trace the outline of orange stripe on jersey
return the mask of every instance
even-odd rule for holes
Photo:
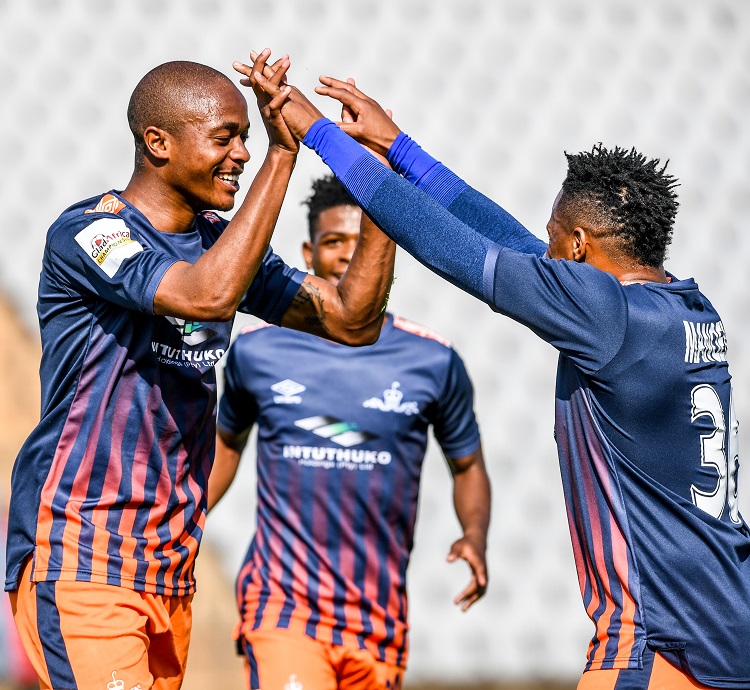
[[[434,331],[426,327],[407,320],[399,316],[395,316],[393,322],[393,326],[410,333],[429,339],[434,340],[450,348],[451,344],[452,343]]]
[[[626,541],[617,523],[612,518],[610,525],[611,543],[613,562],[622,590],[619,637],[617,659],[629,659],[632,655],[635,642],[635,619],[636,605],[629,588],[629,575],[627,546]]]

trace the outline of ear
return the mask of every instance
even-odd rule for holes
[[[144,140],[147,154],[157,159],[166,160],[169,158],[170,141],[169,135],[165,130],[152,126],[148,126],[144,132]]]
[[[588,240],[586,230],[576,225],[572,232],[572,258],[577,262],[585,262],[588,244]]]
[[[305,241],[302,246],[302,253],[308,269],[312,269],[313,249],[313,244],[309,241]]]

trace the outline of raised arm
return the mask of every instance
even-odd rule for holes
[[[459,459],[449,459],[454,482],[453,497],[455,511],[464,534],[452,544],[447,558],[448,562],[454,562],[460,559],[465,561],[471,569],[472,575],[469,584],[453,601],[465,611],[484,595],[488,581],[486,561],[486,547],[490,516],[491,498],[490,482],[484,463],[481,444],[474,452]]]
[[[380,334],[389,289],[393,279],[396,246],[365,214],[357,247],[345,275],[336,286],[311,274],[306,277],[281,322],[283,326],[305,331],[350,345],[362,345],[374,343]],[[298,139],[302,139],[312,123],[322,118],[322,114],[298,89],[280,84],[273,74],[269,79],[252,66],[237,64],[234,68],[265,89],[269,98],[276,99],[285,89],[291,89],[281,111],[288,127]]]
[[[546,252],[546,243],[531,233],[503,208],[471,187],[453,172],[422,149],[418,144],[399,129],[390,116],[378,103],[358,89],[352,80],[343,81],[325,76],[320,78],[324,86],[317,88],[317,92],[339,100],[348,116],[338,125],[342,130],[373,151],[382,152],[393,169],[444,207],[460,220],[493,242],[515,250],[540,256]]]

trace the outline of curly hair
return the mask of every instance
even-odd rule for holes
[[[340,181],[333,175],[328,175],[317,179],[312,182],[312,194],[301,203],[308,206],[308,227],[311,241],[315,241],[315,225],[320,214],[330,208],[343,205],[357,206],[356,202]]]
[[[571,220],[577,219],[589,222],[603,235],[609,235],[619,240],[623,251],[644,266],[659,267],[663,265],[672,236],[675,217],[678,207],[677,196],[674,189],[678,184],[677,178],[665,173],[668,162],[661,166],[658,159],[648,160],[633,148],[628,151],[619,147],[609,150],[599,143],[591,151],[574,154],[565,153],[568,163],[568,172],[563,184],[559,205],[563,213]]]

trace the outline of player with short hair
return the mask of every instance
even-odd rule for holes
[[[413,541],[421,471],[430,425],[446,457],[454,480],[454,506],[464,534],[451,545],[448,561],[464,559],[473,570],[470,583],[454,602],[466,610],[483,595],[487,584],[485,552],[490,509],[490,490],[473,409],[472,385],[460,357],[445,340],[427,329],[388,313],[377,344],[352,349],[322,339],[265,324],[245,329],[228,350],[224,393],[219,406],[217,453],[208,488],[209,508],[223,496],[234,477],[251,428],[257,423],[257,528],[236,583],[241,620],[237,634],[245,656],[248,688],[304,687],[318,690],[400,688],[408,655],[406,573]],[[307,202],[310,240],[302,245],[306,262],[316,275],[337,284],[346,275],[362,224],[370,223],[338,180],[332,176],[316,180]]]
[[[13,470],[5,588],[9,590],[19,631],[44,688],[178,688],[182,682],[190,634],[195,559],[205,522],[205,490],[215,443],[216,364],[228,347],[235,310],[351,344],[372,343],[379,335],[394,258],[394,245],[374,227],[363,233],[349,273],[337,286],[289,267],[268,248],[299,147],[277,111],[289,90],[271,99],[250,80],[269,138],[268,152],[240,207],[229,223],[213,212],[231,210],[249,154],[245,146],[249,125],[246,99],[227,76],[205,65],[170,61],[151,70],[134,89],[127,112],[136,147],[134,172],[124,191],[111,191],[72,205],[49,229],[42,265],[38,305],[43,351],[41,367],[42,417],[19,453]],[[277,84],[290,66],[286,57],[275,64]],[[256,58],[256,67],[263,70],[268,50]]]
[[[524,324],[559,350],[555,431],[574,553],[585,607],[596,627],[580,689],[654,690],[705,687],[750,688],[750,533],[737,508],[737,423],[733,411],[725,329],[719,315],[692,279],[679,279],[663,270],[677,207],[675,180],[657,160],[650,160],[634,150],[594,146],[591,151],[568,155],[568,173],[552,209],[547,247],[498,206],[474,190],[400,131],[378,104],[349,83],[323,76],[318,92],[340,100],[347,110],[340,126],[326,119],[315,120],[290,101],[281,110],[294,134],[317,152],[379,226],[425,265],[504,314]],[[346,133],[388,159],[394,173]]]

